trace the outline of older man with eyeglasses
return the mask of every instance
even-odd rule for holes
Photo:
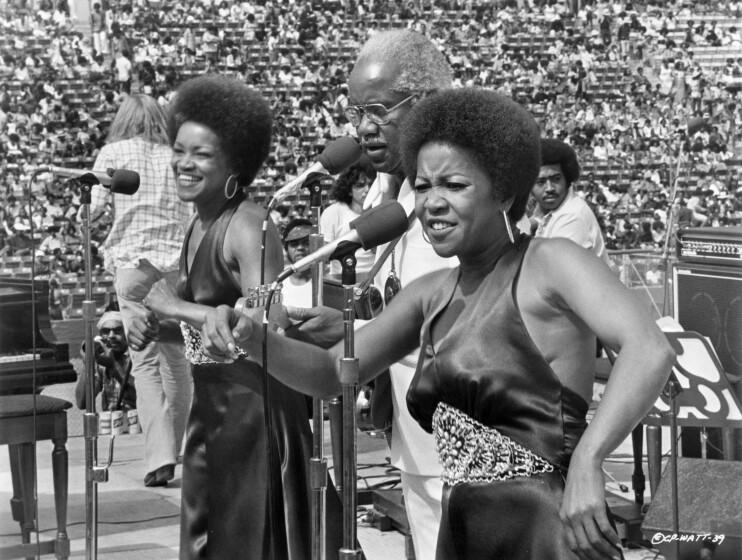
[[[378,174],[366,198],[365,206],[373,206],[384,200],[397,199],[410,215],[414,208],[414,193],[402,170],[400,155],[400,127],[412,106],[419,99],[451,86],[452,71],[448,63],[435,45],[422,35],[408,30],[395,30],[376,34],[363,45],[349,78],[349,103],[344,113],[356,130],[363,150]],[[441,472],[432,435],[425,432],[409,414],[406,404],[406,392],[415,373],[418,351],[391,367],[391,398],[393,402],[391,463],[400,470],[403,493],[417,560],[434,559],[441,514],[440,504],[442,493]],[[384,291],[387,300],[402,286],[431,271],[456,266],[459,260],[440,258],[424,239],[420,223],[415,220],[381,267],[376,277],[377,287]],[[301,311],[303,322],[298,328],[300,338],[326,345],[331,339],[338,340],[342,335],[342,321],[339,315],[332,317],[328,310],[321,308]],[[385,246],[377,247],[377,258],[384,254]]]

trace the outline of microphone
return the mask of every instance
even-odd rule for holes
[[[408,217],[402,205],[395,201],[390,200],[374,207],[350,223],[351,231],[308,255],[300,259],[282,271],[275,281],[279,283],[295,273],[304,270],[317,262],[335,258],[342,256],[361,247],[367,250],[391,241],[405,233],[408,226]]]
[[[275,192],[269,204],[269,208],[273,208],[278,203],[286,197],[297,193],[302,186],[312,175],[321,174],[327,174],[334,175],[353,165],[360,159],[362,152],[359,143],[348,135],[337,139],[327,144],[321,154],[317,157],[317,161],[308,167],[305,171]]]
[[[48,172],[58,176],[70,178],[80,179],[84,181],[92,181],[92,184],[99,184],[109,189],[113,192],[122,194],[131,195],[137,192],[140,182],[139,174],[133,171],[122,169],[108,170],[108,172],[102,172],[83,169],[67,168],[52,166],[43,166],[37,168],[37,172]]]

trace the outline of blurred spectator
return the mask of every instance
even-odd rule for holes
[[[122,48],[117,54],[113,64],[115,70],[117,87],[119,92],[130,93],[131,89],[133,64],[130,59],[130,55],[128,50]]]
[[[95,2],[90,16],[91,20],[91,32],[93,40],[93,47],[97,54],[105,55],[109,52],[108,47],[109,49],[107,30],[105,19],[99,3]]]
[[[350,232],[350,222],[359,217],[363,211],[363,204],[371,184],[376,177],[376,173],[370,165],[356,164],[344,172],[339,176],[330,196],[336,201],[330,205],[321,213],[319,228],[320,232],[324,237],[325,242],[330,242]],[[356,267],[356,273],[367,272],[373,265],[375,257],[375,251],[358,249],[355,254],[357,260]],[[334,274],[341,274],[341,264],[335,260],[330,263],[330,271]]]
[[[48,231],[48,235],[43,239],[38,248],[39,252],[50,255],[56,252],[61,252],[65,246],[64,239],[59,226],[51,226]]]

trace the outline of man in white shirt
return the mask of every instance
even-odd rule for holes
[[[287,259],[292,264],[309,254],[309,237],[313,230],[312,222],[308,219],[298,218],[288,223],[284,231],[283,238],[284,248]],[[307,267],[306,269],[293,274],[283,282],[282,293],[282,301],[285,306],[307,308],[312,307],[312,285],[311,281],[312,269]]]
[[[124,49],[118,53],[114,61],[115,74],[119,92],[130,93],[132,76],[133,65],[129,57],[129,52]]]
[[[532,190],[536,205],[532,218],[536,224],[535,237],[561,237],[566,238],[591,251],[610,266],[610,261],[608,257],[602,233],[594,213],[583,199],[575,194],[572,185],[579,177],[580,169],[574,149],[564,142],[554,139],[542,139],[541,147],[542,155],[542,163],[537,181]]]

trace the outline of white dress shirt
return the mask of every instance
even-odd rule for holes
[[[571,186],[561,206],[545,214],[537,207],[533,214],[539,224],[534,237],[554,238],[560,237],[569,239],[592,252],[606,263],[610,264],[601,230],[593,212],[584,200],[575,194]]]

